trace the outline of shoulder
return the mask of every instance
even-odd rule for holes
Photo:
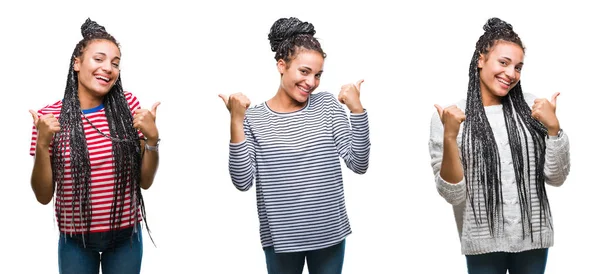
[[[249,117],[255,117],[260,116],[266,113],[267,111],[266,107],[265,106],[265,102],[263,102],[256,105],[253,105],[248,108],[246,112],[246,116]]]
[[[529,93],[523,93],[523,96],[526,103],[530,106],[531,106],[535,103],[534,102],[538,97],[536,95]]]
[[[309,99],[311,107],[311,108],[320,107],[327,109],[343,109],[343,108],[335,95],[329,92],[323,91],[320,92],[312,94],[311,95]]]
[[[136,109],[140,107],[140,103],[139,100],[136,95],[129,91],[123,91],[125,97],[129,106],[132,110]]]
[[[37,111],[40,115],[52,114],[56,116],[60,114],[62,106],[62,100],[59,100],[55,102],[47,105]]]

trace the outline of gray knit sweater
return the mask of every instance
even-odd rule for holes
[[[479,225],[475,223],[472,207],[466,203],[466,185],[464,179],[456,184],[448,183],[440,177],[440,173],[443,150],[443,126],[436,111],[432,117],[429,147],[433,171],[438,192],[447,202],[453,205],[454,213],[462,248],[462,255],[472,255],[496,252],[519,252],[539,248],[552,247],[554,237],[552,228],[548,225],[540,227],[540,202],[535,191],[530,192],[532,208],[532,217],[533,227],[532,231],[525,231],[525,238],[523,235],[518,195],[512,163],[512,158],[501,104],[485,107],[486,115],[491,126],[498,148],[501,164],[501,176],[503,200],[504,226],[499,235],[491,237],[488,227],[487,218],[482,214],[483,220]],[[546,184],[553,186],[559,186],[563,184],[570,170],[569,140],[564,130],[560,136],[546,138],[546,153],[544,171]],[[535,99],[532,94],[523,94],[530,107]],[[462,149],[461,143],[462,129],[462,124],[457,138],[459,149]],[[466,100],[462,100],[456,104],[464,112]],[[529,137],[529,150],[533,152],[533,143]],[[531,179],[531,189],[535,190],[535,181]],[[533,167],[529,173],[533,177],[535,171]],[[486,206],[481,197],[475,197],[481,199],[481,205]],[[530,236],[533,232],[533,242]]]

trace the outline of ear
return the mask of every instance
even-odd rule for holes
[[[287,64],[286,63],[283,59],[279,59],[277,62],[277,67],[280,74],[283,74],[287,68]]]
[[[81,62],[79,57],[76,57],[74,61],[74,63],[73,67],[74,71],[79,72],[80,70],[80,66]]]
[[[478,67],[480,70],[483,66],[485,61],[485,56],[482,54],[479,55],[478,63]]]

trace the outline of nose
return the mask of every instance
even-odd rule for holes
[[[308,77],[306,80],[306,82],[312,89],[315,85],[317,80],[316,77]]]
[[[512,81],[514,81],[516,78],[516,69],[513,67],[507,67],[505,71],[506,76]]]
[[[112,65],[110,61],[106,61],[104,62],[103,62],[101,67],[103,71],[107,73],[111,73],[112,71]]]

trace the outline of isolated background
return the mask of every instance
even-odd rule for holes
[[[369,172],[361,177],[344,169],[346,201],[353,233],[348,239],[343,273],[467,273],[450,205],[436,194],[427,144],[433,104],[451,104],[466,96],[469,61],[487,18],[497,16],[512,24],[527,46],[522,82],[524,91],[548,98],[558,90],[558,117],[571,142],[572,172],[564,186],[548,190],[555,221],[555,246],[550,251],[546,273],[588,273],[597,266],[598,228],[598,153],[599,49],[597,10],[577,1],[537,4],[521,1],[415,1],[392,4],[372,0],[331,3],[327,1],[212,1],[193,5],[177,1],[64,1],[18,1],[0,3],[0,90],[2,99],[0,137],[1,210],[0,243],[0,273],[57,273],[57,231],[51,207],[38,204],[30,188],[30,175],[33,159],[28,155],[32,121],[28,110],[40,108],[63,97],[71,52],[81,38],[80,27],[88,16],[103,25],[122,45],[122,78],[125,89],[137,95],[143,107],[148,108],[156,101],[162,102],[156,115],[162,141],[160,167],[153,188],[144,192],[149,222],[157,247],[153,246],[146,233],[142,273],[266,273],[264,254],[260,245],[254,188],[245,193],[235,190],[228,174],[229,116],[218,94],[244,92],[256,105],[272,97],[280,81],[266,34],[277,18],[294,16],[314,24],[327,57],[319,91],[338,93],[341,86],[364,78],[361,97],[370,117],[372,150]]]

